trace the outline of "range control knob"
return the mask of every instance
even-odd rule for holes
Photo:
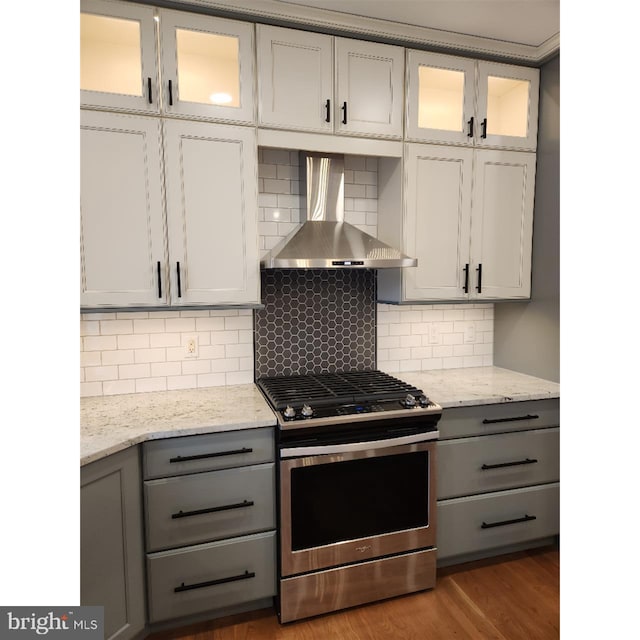
[[[296,415],[296,413],[295,409],[288,405],[283,412],[284,418],[288,420],[294,419]]]
[[[423,394],[418,399],[418,401],[421,407],[427,407],[430,405],[430,401],[428,397],[427,396]]]
[[[410,408],[415,407],[416,403],[416,398],[411,394],[407,394],[403,402],[403,404],[406,408]]]
[[[304,404],[301,410],[301,414],[304,418],[308,418],[312,417],[314,412],[312,408],[307,404]]]

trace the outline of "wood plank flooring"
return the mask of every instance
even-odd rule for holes
[[[147,640],[452,640],[554,640],[560,637],[560,619],[559,548],[554,546],[511,554],[438,570],[436,589],[400,597],[281,626],[273,610],[267,609],[220,619],[150,635]]]

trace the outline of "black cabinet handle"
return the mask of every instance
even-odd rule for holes
[[[478,293],[482,293],[482,264],[480,263],[477,268],[478,276],[477,286],[476,288]]]
[[[147,81],[147,85],[148,99],[149,104],[152,104],[152,84],[151,77],[148,77]]]
[[[539,415],[532,414],[528,414],[524,416],[508,417],[509,418],[488,419],[483,419],[482,424],[492,424],[508,422],[517,421],[521,421],[533,419],[538,419]]]
[[[485,529],[502,526],[505,526],[518,523],[531,521],[536,519],[536,516],[525,515],[523,518],[516,519],[503,521],[492,523],[488,523],[482,522],[481,528]]]
[[[346,125],[347,123],[347,103],[346,100],[343,104],[342,108],[343,112],[343,116],[342,123]]]
[[[481,122],[482,130],[481,138],[486,139],[487,135],[487,120],[486,118]]]
[[[158,297],[162,299],[162,294],[161,273],[161,264],[159,260],[157,263],[157,269],[158,289]]]
[[[203,454],[188,456],[178,456],[170,459],[169,462],[172,463],[178,463],[182,462],[226,456],[231,455],[243,454],[252,452],[254,450],[251,448],[245,448],[247,447],[241,449]]]
[[[172,84],[172,80],[169,80],[168,83],[169,103],[169,105],[173,106],[173,95]]]
[[[245,571],[244,574],[233,576],[226,578],[197,583],[189,585],[185,585],[184,582],[178,587],[174,588],[175,593],[222,584],[256,577],[254,572]]]
[[[472,116],[468,122],[469,123],[467,123],[469,127],[467,137],[472,138],[474,134],[474,117]]]
[[[482,470],[487,470],[508,467],[537,463],[539,461],[536,459],[531,459],[527,458],[524,460],[516,461],[504,463],[494,464],[488,465],[484,463],[481,467]]]
[[[463,269],[465,276],[463,289],[465,294],[469,292],[469,263],[466,263],[464,269]]]
[[[249,507],[254,505],[253,501],[244,500],[242,503],[237,503],[226,505],[184,512],[181,510],[177,513],[171,515],[171,519],[176,519],[199,515],[241,508]]]
[[[180,262],[177,262],[177,276],[178,298],[181,298],[181,277],[180,266]]]
[[[331,121],[330,114],[330,99],[327,99],[325,104],[326,114],[325,120],[326,122],[330,122]]]

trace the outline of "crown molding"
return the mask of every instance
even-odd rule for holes
[[[401,23],[352,15],[344,13],[270,0],[174,0],[170,2],[154,2],[148,0],[144,3],[158,5],[184,5],[228,16],[294,27],[307,27],[311,29],[381,41],[413,48],[420,48],[509,61],[536,66],[554,55],[559,49],[560,33],[556,34],[540,45],[534,46],[409,25]]]

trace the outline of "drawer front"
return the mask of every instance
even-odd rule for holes
[[[554,482],[559,480],[559,428],[544,429],[467,438],[439,442],[437,448],[437,499],[457,497],[530,485]]]
[[[517,489],[478,496],[439,501],[437,514],[438,520],[437,543],[439,559],[525,542],[559,534],[559,483],[537,487]]]
[[[171,438],[146,442],[143,446],[143,470],[145,479],[159,478],[263,463],[274,461],[274,432],[272,427]]]
[[[154,551],[226,538],[275,528],[275,463],[266,464],[156,480],[145,481],[144,486],[146,518],[147,551]]]
[[[476,436],[489,434],[559,426],[559,399],[516,402],[444,409],[441,419],[438,424],[440,440],[470,436]]]
[[[276,556],[275,531],[171,551],[149,554],[147,558],[149,621],[154,622],[205,612],[276,595],[276,583],[275,560]]]

